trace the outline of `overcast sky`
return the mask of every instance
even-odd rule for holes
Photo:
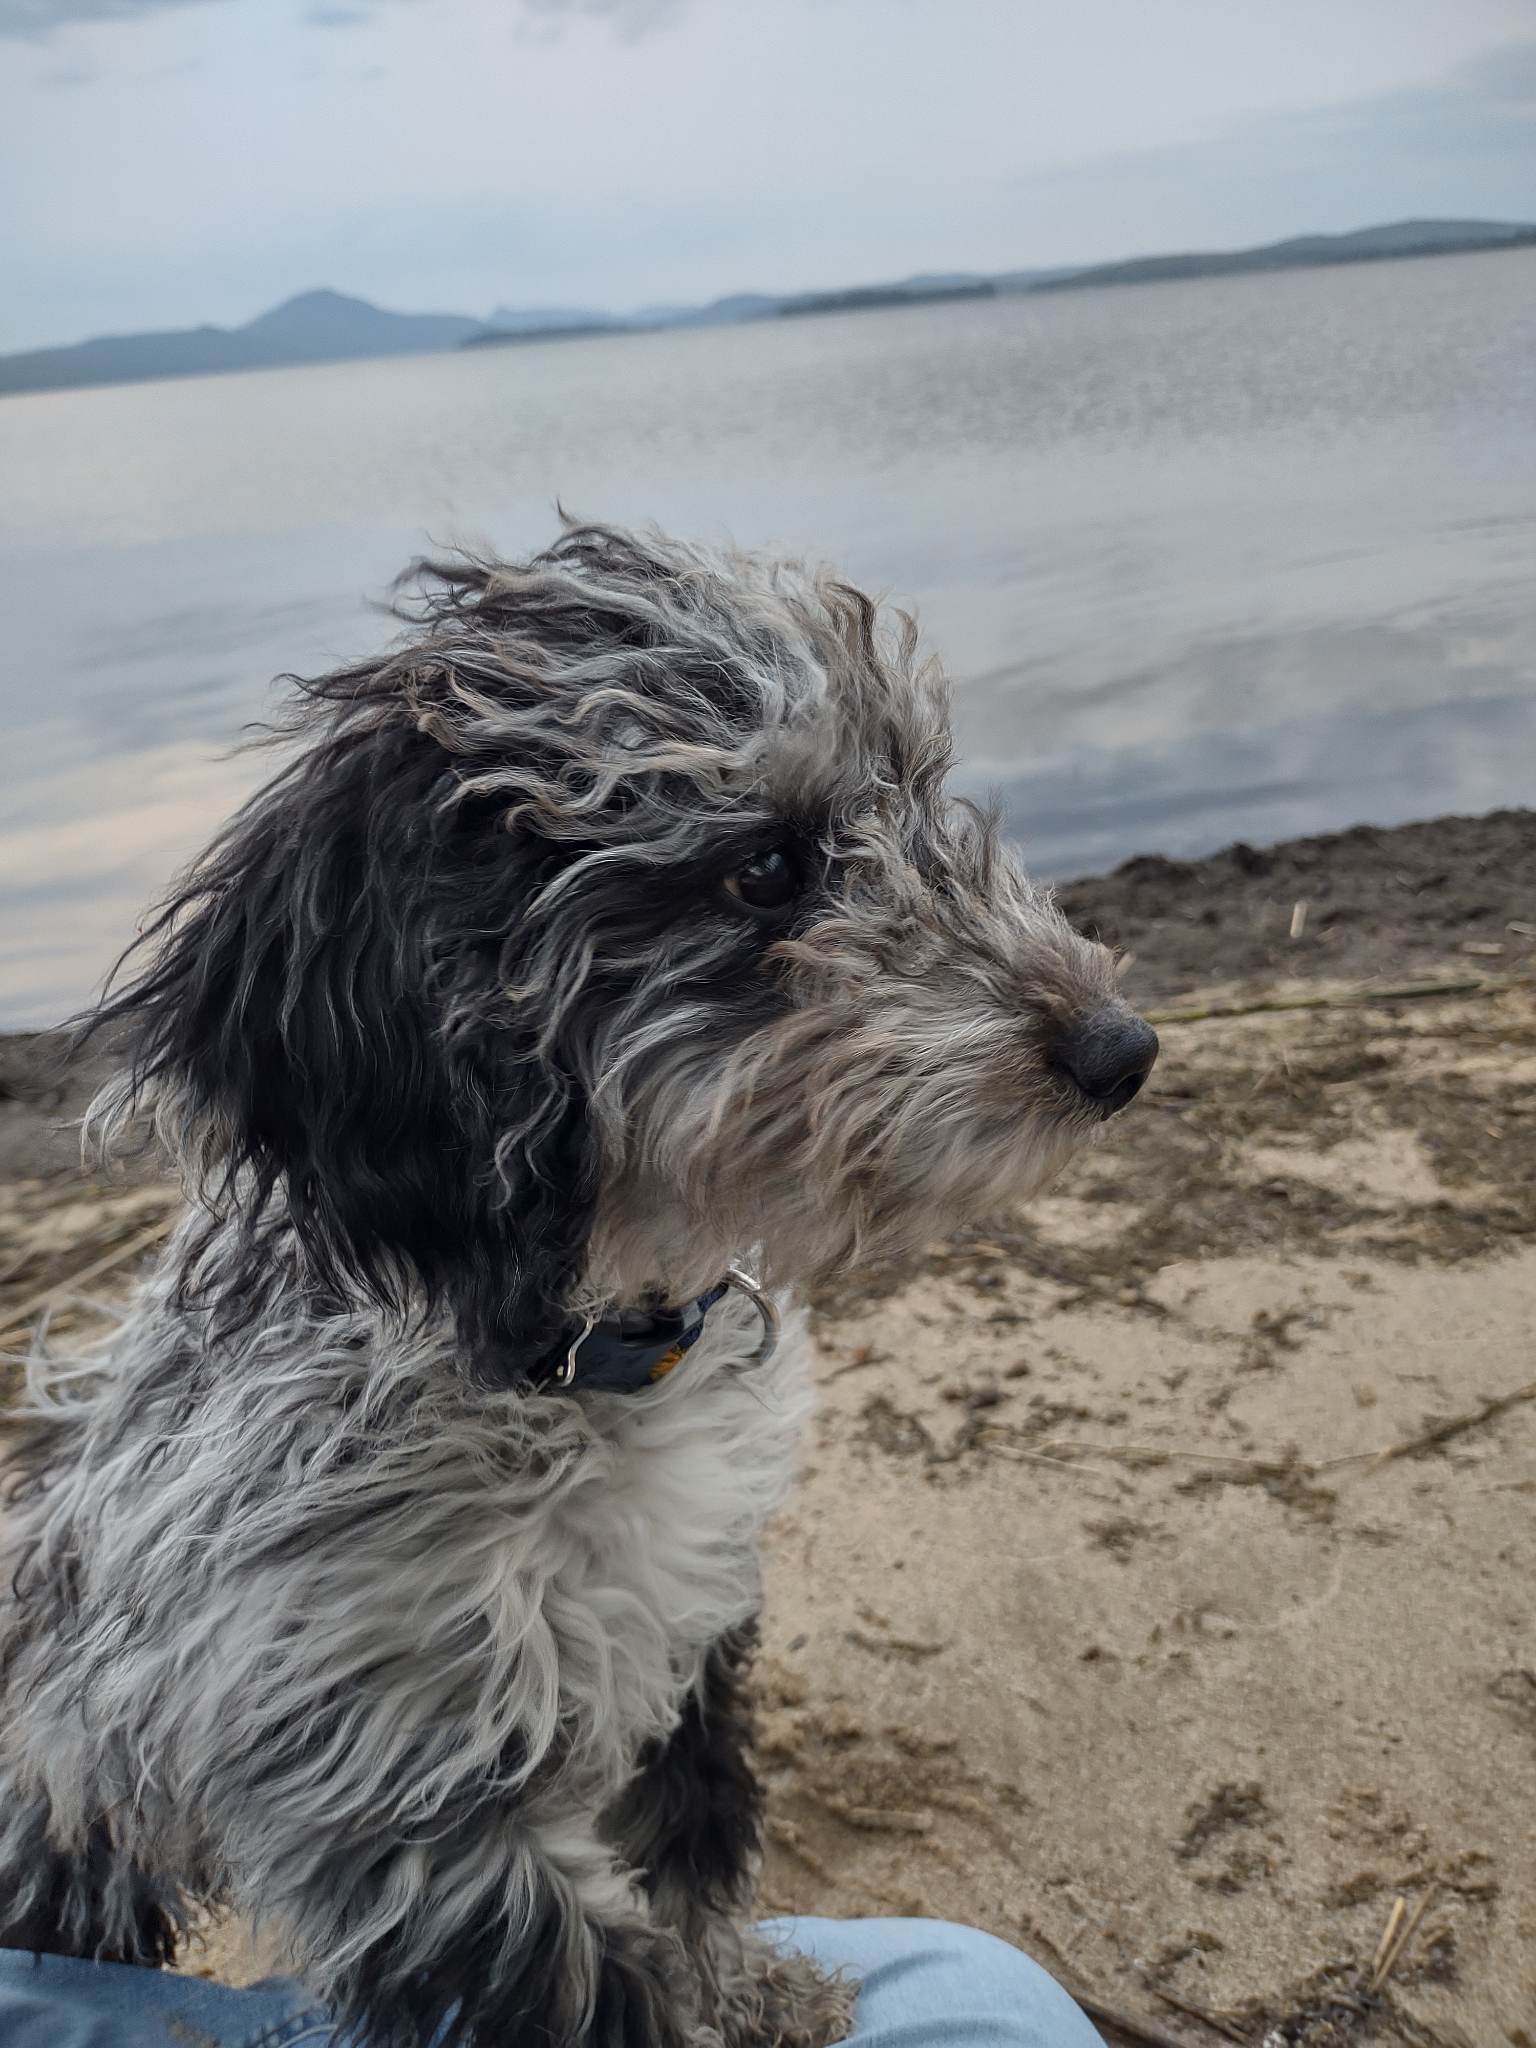
[[[484,312],[496,303],[624,306],[753,288],[820,287],[938,269],[1023,267],[1246,242],[1420,214],[1536,218],[1536,0],[840,0],[0,0],[0,349],[140,328],[243,320],[295,291],[324,283],[403,309]]]

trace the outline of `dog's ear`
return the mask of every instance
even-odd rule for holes
[[[109,996],[89,1028],[127,1034],[133,1102],[149,1094],[219,1210],[234,1210],[246,1223],[238,1259],[199,1260],[200,1282],[238,1313],[282,1254],[282,1218],[290,1219],[306,1279],[341,1300],[364,1294],[403,1314],[419,1303],[445,1302],[456,1318],[461,1351],[483,1375],[504,1381],[530,1369],[557,1340],[591,1223],[598,1173],[592,1129],[574,1076],[520,1036],[502,993],[516,967],[520,907],[547,871],[551,851],[442,800],[442,755],[415,729],[383,723],[332,733],[254,798],[217,840],[138,943],[150,959],[132,984]]]

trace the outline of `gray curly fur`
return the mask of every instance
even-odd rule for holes
[[[86,1358],[30,1360],[29,1436],[11,1466],[0,1771],[0,1939],[160,1962],[194,1902],[226,1899],[279,1941],[302,1977],[375,2041],[417,2048],[448,2015],[457,2040],[496,2044],[535,2024],[556,2044],[810,2048],[846,2031],[852,1994],[746,1932],[758,1835],[740,1692],[722,1660],[758,1606],[757,1533],[786,1490],[807,1401],[806,1341],[794,1311],[773,1362],[755,1368],[756,1314],[732,1296],[675,1372],[636,1396],[559,1394],[539,1367],[582,1307],[695,1296],[752,1248],[785,1295],[856,1262],[901,1253],[1048,1180],[1097,1120],[1052,1066],[1053,1033],[1115,999],[1111,965],[1028,884],[988,820],[949,795],[946,695],[910,627],[823,571],[579,525],[533,561],[420,564],[407,634],[390,654],[299,687],[284,768],[227,827],[154,922],[98,1020],[124,1036],[126,1069],[90,1122],[112,1144],[147,1111],[188,1175],[189,1216],[106,1346]],[[727,886],[755,856],[778,849],[799,879],[793,902],[765,914]]]

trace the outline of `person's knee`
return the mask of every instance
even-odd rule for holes
[[[880,1923],[892,1978],[884,1998],[877,1989],[887,1972],[878,1969],[871,1985],[875,2037],[883,2030],[879,2022],[898,2014],[916,2033],[925,2019],[943,2024],[943,2039],[992,2048],[1100,2048],[1099,2036],[1070,1996],[1038,1963],[1003,1939],[970,1927],[937,1920]]]
[[[1019,1965],[1031,1973],[1039,1969],[1024,1953],[1005,1940],[981,1929],[962,1924],[935,1920],[907,1922],[924,1946],[947,1966],[986,1982],[994,1978],[1005,1980]]]
[[[978,1927],[962,1927],[951,1921],[919,1921],[926,1931],[924,1946],[930,1948],[956,1987],[971,1994],[971,2003],[985,2002],[988,2011],[1011,2012],[1024,2000],[1065,2013],[1077,2013],[1077,2008],[1053,1976],[1012,1944]]]

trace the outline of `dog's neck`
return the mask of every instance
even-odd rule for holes
[[[689,1207],[658,1178],[636,1172],[612,1179],[601,1191],[586,1248],[582,1273],[570,1304],[575,1315],[590,1312],[603,1319],[617,1310],[689,1303],[712,1288],[732,1265],[745,1257],[754,1272],[758,1266],[749,1254],[756,1233],[746,1221]]]
[[[779,1317],[775,1305],[749,1270],[735,1265],[699,1295],[678,1305],[651,1302],[637,1308],[609,1308],[604,1314],[590,1310],[578,1318],[538,1369],[539,1384],[573,1392],[639,1393],[667,1376],[703,1336],[710,1312],[734,1289],[743,1294],[756,1306],[763,1330],[752,1363],[765,1363],[778,1341]]]

